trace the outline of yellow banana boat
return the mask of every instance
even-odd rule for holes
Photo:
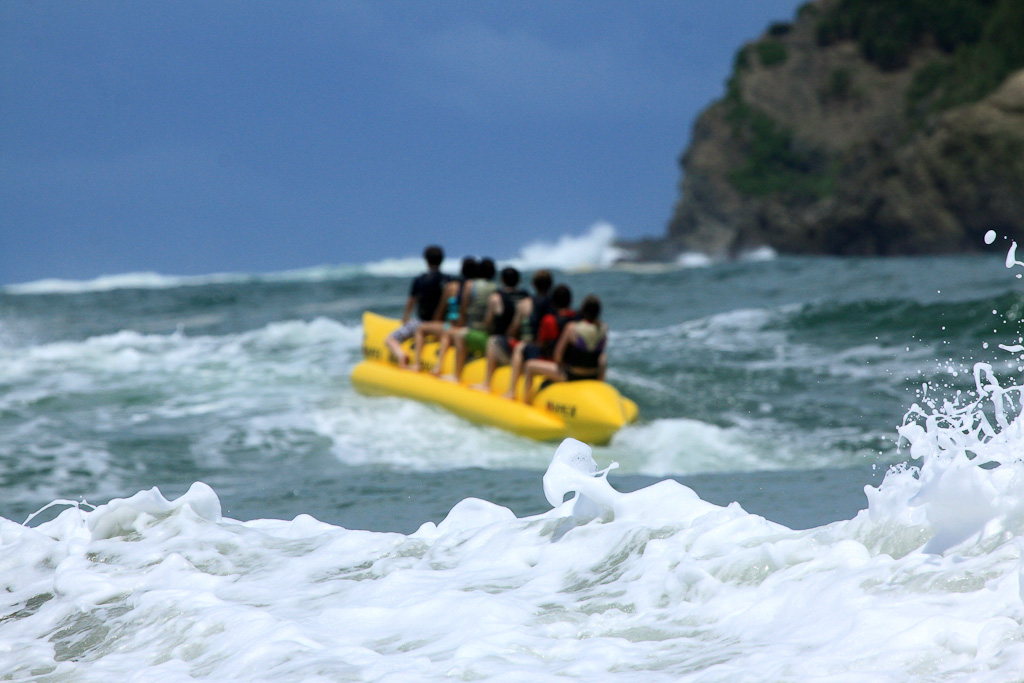
[[[416,372],[396,366],[385,344],[386,337],[399,326],[400,321],[366,312],[363,316],[364,341],[363,348],[364,360],[354,368],[351,377],[354,388],[367,395],[396,395],[439,405],[472,422],[498,427],[517,434],[542,441],[553,441],[571,437],[595,445],[607,444],[621,427],[637,418],[638,406],[605,382],[593,380],[554,383],[538,391],[531,405],[503,397],[510,381],[510,367],[498,368],[493,377],[490,392],[469,388],[483,381],[486,368],[484,358],[466,362],[460,383],[445,381],[427,372]],[[424,367],[433,367],[437,357],[437,343],[430,343],[423,348]],[[450,372],[454,363],[453,353],[449,352],[444,360],[444,372]],[[412,354],[411,341],[406,343],[407,352]],[[520,379],[517,395],[521,395],[522,383]]]

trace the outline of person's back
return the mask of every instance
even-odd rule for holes
[[[608,336],[607,326],[600,320],[601,304],[596,295],[588,295],[584,302],[579,315],[570,317],[561,311],[559,315],[564,321],[564,326],[559,336],[551,359],[537,359],[528,361],[525,365],[523,400],[530,404],[534,398],[533,381],[537,375],[550,381],[604,380],[607,361],[605,350]],[[561,305],[556,292],[553,296],[557,306]]]
[[[554,347],[567,323],[576,319],[577,315],[571,308],[572,296],[570,288],[564,284],[556,287],[552,293],[551,306],[548,312],[541,317],[539,322],[536,341],[540,351],[540,357],[549,360],[553,358]]]
[[[542,318],[553,310],[550,296],[550,292],[553,282],[550,270],[539,270],[533,275],[532,282],[535,293],[520,304],[520,323],[518,333],[518,337],[521,343],[531,342],[536,338]]]
[[[463,260],[459,277],[451,279],[444,288],[443,295],[445,299],[444,308],[439,310],[435,318],[443,321],[446,325],[445,330],[457,326],[461,313],[461,303],[466,283],[476,278],[479,267],[479,264],[475,258],[466,256]]]
[[[467,256],[462,261],[460,276],[449,279],[442,290],[441,297],[430,321],[420,326],[416,333],[416,356],[412,369],[419,371],[421,366],[423,346],[428,336],[439,338],[438,360],[435,364],[434,373],[438,375],[441,371],[441,362],[445,353],[452,343],[451,331],[458,326],[461,313],[461,304],[462,294],[465,283],[476,276],[478,263],[475,258]]]
[[[532,281],[536,293],[521,303],[519,327],[519,342],[510,351],[510,360],[511,370],[508,389],[505,394],[505,398],[515,398],[517,385],[525,364],[532,360],[547,358],[545,351],[550,353],[557,338],[557,332],[554,339],[541,339],[542,322],[556,313],[551,287],[553,283],[550,271],[540,270],[534,274]],[[566,285],[560,285],[554,289],[558,292],[559,301],[566,306],[571,305],[571,291]]]
[[[566,326],[576,319],[576,313],[570,308],[573,296],[568,285],[561,284],[554,288],[551,298],[552,310],[541,318],[535,342],[529,345],[523,352],[523,383],[522,400],[527,403],[532,402],[534,396],[533,379],[538,376],[554,379],[562,378],[561,371],[554,359],[556,347]],[[508,397],[514,397],[516,377],[512,376]]]
[[[596,295],[588,295],[580,309],[580,319],[569,324],[566,331],[566,340],[556,352],[556,360],[561,366],[567,380],[604,378],[605,352],[608,336],[607,324],[600,320],[601,304]]]
[[[413,279],[402,316],[402,324],[398,329],[386,338],[385,343],[394,356],[399,365],[405,367],[408,363],[408,357],[401,345],[413,336],[424,321],[428,321],[432,319],[441,297],[443,288],[449,278],[439,271],[444,258],[444,253],[440,246],[432,245],[425,249],[423,255],[428,267],[428,271]],[[412,316],[415,310],[416,316]]]
[[[505,267],[501,274],[502,287],[496,292],[500,302],[500,313],[492,317],[491,333],[495,335],[506,335],[515,316],[519,302],[527,298],[528,293],[518,287],[520,276],[519,271],[512,267]]]
[[[456,350],[456,359],[454,379],[458,380],[461,376],[462,370],[469,354],[478,355],[484,354],[489,336],[488,329],[491,296],[498,291],[498,285],[493,281],[496,270],[494,260],[485,257],[478,263],[477,278],[469,282],[464,290],[462,304],[464,328],[454,335]]]
[[[493,281],[496,270],[494,260],[485,257],[478,263],[477,277],[470,281],[464,290],[463,301],[465,323],[470,329],[484,331],[484,321],[486,317],[489,297],[498,290],[498,285]]]
[[[417,315],[422,322],[432,320],[441,298],[444,287],[450,280],[448,276],[438,270],[433,270],[422,274],[415,279],[411,289],[418,294]]]
[[[487,341],[486,352],[487,362],[483,381],[472,386],[478,390],[490,391],[495,370],[500,365],[505,365],[513,362],[517,354],[521,366],[521,352],[515,350],[520,346],[525,331],[527,340],[532,339],[532,335],[528,334],[530,313],[534,297],[529,296],[526,291],[518,288],[520,277],[519,271],[512,267],[507,267],[500,273],[503,286],[499,292],[491,297],[493,317],[491,327],[493,334]],[[550,271],[539,271],[534,275],[533,282],[536,291],[546,293],[551,284]]]

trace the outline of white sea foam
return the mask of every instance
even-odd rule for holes
[[[241,284],[258,281],[275,282],[312,282],[350,278],[364,274],[369,271],[373,274],[373,266],[341,265],[321,265],[305,268],[267,273],[218,273],[189,276],[175,276],[146,272],[107,275],[88,280],[46,279],[24,283],[5,285],[0,289],[11,294],[70,294],[108,291],[120,289],[166,289],[217,284]],[[422,259],[418,259],[417,268],[422,269]]]
[[[741,253],[739,260],[756,262],[761,261],[768,261],[776,259],[778,256],[777,252],[769,246],[763,246]]]
[[[1024,602],[1021,587],[1024,516],[1019,459],[985,470],[942,447],[942,428],[924,426],[913,438],[927,464],[959,468],[947,480],[906,469],[894,471],[878,489],[868,488],[869,508],[851,520],[798,532],[747,513],[736,503],[723,508],[703,501],[689,488],[669,480],[632,493],[620,493],[585,445],[569,442],[560,447],[539,484],[554,509],[538,516],[518,518],[509,510],[472,497],[457,504],[440,524],[427,523],[410,535],[345,530],[302,515],[290,521],[260,520],[242,523],[223,517],[215,491],[199,483],[177,500],[166,500],[155,488],[90,509],[78,504],[35,528],[0,519],[0,575],[4,582],[0,626],[4,671],[12,677],[149,680],[504,680],[783,681],[1013,680],[1024,668]],[[1003,448],[1019,454],[1021,436],[1010,423],[983,455],[990,463]]]
[[[684,268],[699,268],[711,266],[716,261],[706,254],[699,252],[684,252],[677,257],[676,262],[677,265]]]
[[[756,431],[746,425],[735,427],[722,427],[687,418],[664,418],[651,421],[622,430],[605,451],[608,457],[620,460],[624,467],[622,471],[657,476],[719,472],[752,471],[776,469],[793,465],[794,460],[798,460],[803,468],[834,466],[848,460],[848,456],[840,458],[820,452],[818,461],[798,457],[801,452],[794,444],[785,444],[786,430],[770,430],[762,423]]]
[[[0,452],[13,467],[19,453],[32,451],[36,465],[59,467],[51,477],[36,477],[17,494],[33,501],[78,494],[61,487],[75,470],[97,471],[86,494],[108,496],[123,490],[124,480],[108,468],[117,458],[105,447],[106,434],[176,431],[192,420],[194,433],[181,435],[191,446],[180,457],[193,462],[230,464],[232,452],[293,453],[307,447],[309,439],[319,439],[340,463],[430,472],[465,467],[541,469],[547,464],[548,448],[493,428],[470,424],[439,408],[397,398],[370,398],[355,393],[348,379],[352,368],[360,359],[361,328],[320,318],[308,322],[288,320],[246,332],[222,335],[150,334],[128,331],[77,341],[64,341],[18,349],[0,349],[8,390],[0,395],[0,408],[13,414],[25,406],[63,405],[57,413],[43,411],[46,420],[23,423],[15,436],[0,442]],[[655,475],[825,467],[872,462],[871,455],[823,446],[846,438],[845,434],[812,434],[806,438],[767,411],[752,421],[730,416],[735,424],[722,426],[692,418],[647,416],[638,424],[625,427],[601,453],[621,461],[624,472]],[[774,323],[788,311],[736,311],[668,328],[617,333],[615,345],[647,357],[655,344],[664,354],[685,353],[694,345],[732,355],[754,349],[770,350],[763,361],[745,359],[743,363],[773,372],[820,366],[823,372],[841,374],[865,369],[860,354],[842,362],[788,338]],[[670,402],[679,403],[678,387],[660,386],[650,377],[629,378],[613,369],[612,380],[635,398],[658,400],[659,392],[672,394]],[[883,358],[889,352],[882,347],[869,356]],[[101,429],[98,439],[85,436]]]
[[[680,254],[675,261],[676,265],[683,268],[701,268],[713,265],[725,259],[712,257],[705,253],[689,251]],[[736,258],[741,261],[755,262],[770,261],[776,259],[779,255],[770,247],[765,246],[742,252]]]
[[[546,464],[548,448],[490,427],[472,425],[442,409],[399,398],[370,398],[355,393],[347,378],[360,358],[361,329],[324,319],[275,323],[247,332],[217,336],[146,334],[128,331],[77,341],[64,341],[0,353],[10,390],[0,396],[0,409],[19,410],[19,406],[71,401],[62,418],[69,424],[66,429],[52,417],[0,445],[0,453],[13,454],[24,448],[40,449],[37,462],[59,462],[68,468],[101,467],[113,457],[96,442],[86,450],[77,445],[83,436],[74,426],[88,420],[108,433],[162,430],[180,420],[202,420],[209,425],[196,432],[189,457],[211,464],[239,447],[262,452],[292,452],[311,435],[323,438],[339,463],[427,471],[466,467],[540,469]],[[718,426],[690,418],[662,417],[624,428],[601,453],[621,461],[625,472],[655,475],[841,466],[850,462],[850,451],[821,448],[821,434],[815,447],[766,413],[752,423]],[[809,364],[810,353],[797,355],[795,344],[768,328],[776,313],[740,310],[676,328],[633,332],[622,343],[645,354],[647,333],[669,354],[678,339],[731,352],[754,348],[787,348],[787,357],[770,356],[764,363],[785,369]],[[37,488],[25,487],[25,495],[70,495],[61,489],[59,473]],[[613,376],[636,396],[658,393],[659,387]],[[90,495],[118,490],[118,477],[95,478],[114,488],[92,490]],[[96,405],[89,396],[111,397]],[[828,369],[828,358],[821,357],[822,367]],[[861,367],[857,357],[849,365]]]
[[[107,450],[109,435],[169,434],[185,428],[192,430],[181,435],[192,445],[174,458],[209,465],[231,466],[231,452],[292,454],[311,438],[321,438],[339,463],[428,472],[470,467],[543,469],[550,448],[495,428],[471,424],[442,409],[399,398],[373,398],[357,394],[348,382],[352,367],[361,360],[362,329],[321,318],[307,322],[287,321],[236,334],[219,335],[149,334],[127,331],[75,341],[61,341],[18,349],[0,349],[6,391],[0,394],[0,412],[22,413],[26,406],[50,406],[39,419],[27,419],[0,441],[0,474],[25,465],[24,453],[32,453],[31,469],[56,468],[47,476],[24,481],[16,494],[30,501],[85,493],[91,497],[109,496],[123,489],[124,482],[110,467],[118,458]],[[95,471],[86,490],[66,488],[75,471]],[[627,471],[644,472],[645,458],[629,458]],[[676,471],[687,471],[688,462],[679,462]],[[137,476],[130,467],[126,476]]]
[[[325,319],[274,323],[249,332],[220,336],[157,335],[127,331],[76,341],[62,341],[19,349],[0,349],[5,390],[0,393],[0,414],[13,421],[0,440],[0,478],[20,483],[5,494],[7,503],[81,495],[100,498],[125,490],[125,480],[134,481],[145,466],[141,452],[128,458],[115,452],[120,442],[151,438],[172,444],[174,462],[206,466],[229,465],[232,453],[294,453],[317,433],[316,414],[332,401],[359,356],[362,329]]]
[[[572,271],[608,268],[625,255],[624,251],[615,245],[616,232],[613,226],[605,222],[597,222],[582,234],[564,234],[552,242],[544,240],[531,243],[522,248],[516,256],[506,257],[479,253],[478,257],[489,256],[496,259],[499,266],[510,265],[526,272],[543,268]],[[386,259],[365,265],[368,273],[380,276],[411,276],[423,270],[423,260],[419,255],[410,257]],[[446,272],[457,273],[461,266],[461,258],[447,258],[441,268]]]
[[[110,454],[90,451],[92,433],[132,434],[126,425],[170,427],[183,417],[207,416],[203,439],[182,457],[211,458],[239,442],[250,458],[268,441],[274,452],[291,452],[303,430],[328,438],[344,462],[348,438],[385,465],[450,468],[453,463],[551,465],[536,484],[553,509],[527,518],[478,497],[462,500],[437,524],[426,522],[414,534],[355,532],[309,518],[241,522],[225,517],[217,492],[200,482],[172,501],[152,487],[126,497],[88,495],[98,506],[58,501],[59,517],[0,521],[0,672],[9,680],[250,681],[612,680],[659,681],[1016,681],[1024,670],[1024,426],[1022,388],[986,364],[974,365],[974,394],[946,398],[930,389],[910,410],[899,432],[914,463],[893,468],[879,487],[866,487],[865,509],[851,519],[797,532],[731,505],[715,506],[677,482],[667,480],[632,493],[618,492],[611,460],[647,459],[649,468],[666,467],[678,457],[756,458],[758,442],[745,431],[775,437],[769,429],[720,428],[695,420],[659,419],[622,431],[609,448],[593,450],[571,440],[557,449],[466,424],[442,412],[407,401],[355,397],[345,379],[359,356],[360,329],[323,319],[274,323],[252,331],[209,338],[127,332],[15,350],[0,348],[4,379],[0,415],[19,415],[39,403],[48,409],[4,435],[0,467],[19,460],[51,468],[39,481],[60,481],[62,468],[94,468],[93,482],[112,479]],[[760,344],[792,345],[771,323],[779,313],[740,311],[672,330],[729,354]],[[885,347],[859,346],[835,361],[852,366],[887,353]],[[765,362],[797,366],[814,354],[811,348],[770,356]],[[58,442],[53,425],[64,418],[77,423],[74,447]],[[636,332],[635,339],[666,337],[666,329]]]
[[[554,242],[543,241],[527,245],[510,263],[523,270],[535,270],[541,268],[547,268],[565,270],[581,270],[609,267],[625,255],[624,251],[615,245],[616,235],[615,227],[605,222],[597,222],[583,235],[564,235]]]
[[[361,276],[367,274],[380,277],[410,277],[423,271],[423,257],[417,254],[400,257],[392,257],[362,264],[329,264],[269,273],[220,273],[192,276],[174,276],[145,272],[106,275],[88,280],[48,279],[2,286],[1,290],[11,294],[68,294],[126,289],[159,289],[216,284],[231,284],[258,281],[278,282],[327,281]],[[541,241],[528,244],[514,257],[494,257],[502,265],[512,265],[523,270],[548,268],[571,271],[610,267],[626,253],[615,245],[616,233],[614,226],[599,221],[581,235],[565,234],[553,242]],[[461,258],[448,257],[441,268],[446,272],[457,273],[461,265]]]
[[[245,282],[250,276],[238,274],[215,274],[199,276],[171,276],[148,272],[140,272],[103,276],[88,280],[46,279],[25,283],[6,285],[2,290],[14,294],[68,294],[126,289],[160,289],[207,284]]]

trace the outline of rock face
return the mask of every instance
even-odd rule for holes
[[[640,258],[671,259],[681,253],[698,251],[723,258],[768,245],[780,253],[887,255],[978,251],[986,248],[983,235],[989,230],[1024,242],[1024,70],[1010,71],[997,88],[967,102],[941,104],[942,94],[954,89],[941,81],[957,66],[951,53],[926,36],[915,43],[903,60],[868,61],[864,40],[823,38],[823,21],[857,0],[821,0],[804,6],[793,24],[775,25],[757,41],[741,48],[726,96],[708,107],[696,122],[689,147],[681,159],[683,174],[679,199],[664,239],[635,245]]]

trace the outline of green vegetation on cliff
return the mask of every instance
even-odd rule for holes
[[[978,101],[996,89],[1013,70],[1024,67],[1024,3],[1019,0],[1004,0],[994,6],[982,28],[980,40],[959,45],[951,55],[927,64],[916,73],[913,86],[908,94],[908,111],[915,117],[943,111],[959,105]]]
[[[762,65],[768,67],[774,66],[785,62],[788,57],[788,51],[785,45],[777,39],[765,39],[757,44],[756,48]]]
[[[802,149],[796,144],[792,130],[779,124],[765,113],[743,101],[733,80],[726,99],[727,119],[732,127],[734,137],[742,142],[746,150],[746,159],[743,165],[730,173],[729,180],[741,193],[754,196],[784,195],[795,200],[819,199],[832,193],[834,181],[834,167],[830,167],[823,154],[813,150]]]
[[[889,71],[907,68],[915,49],[934,46],[942,56],[924,65],[915,75],[914,84],[909,94],[908,111],[917,116],[942,111],[957,105],[978,101],[996,89],[1012,71],[1024,67],[1024,3],[1020,0],[841,0],[817,19],[817,38],[819,45],[826,46],[842,40],[856,40],[864,58],[881,69]]]
[[[986,249],[983,238],[988,230],[1019,241],[1024,240],[1024,0],[815,0],[801,7],[792,22],[775,24],[738,51],[724,97],[702,112],[682,161],[681,196],[668,227],[667,255],[689,250],[729,256],[764,244],[782,253],[881,254],[956,253]]]
[[[856,40],[865,59],[885,71],[907,67],[912,51],[928,42],[932,42],[942,51],[952,54],[960,45],[976,43],[981,37],[984,25],[997,0],[841,0],[818,19],[817,36],[819,45],[826,46],[842,40]]]
[[[865,60],[885,72],[907,68],[915,51],[929,46],[938,54],[918,68],[906,97],[908,124],[921,124],[927,117],[965,103],[976,102],[995,90],[1013,70],[1024,67],[1024,0],[840,0],[824,11],[808,3],[799,13],[816,21],[816,42],[823,48],[844,40],[856,41]],[[819,150],[807,149],[797,144],[793,131],[742,99],[739,80],[751,67],[749,49],[743,47],[737,54],[724,102],[734,137],[747,152],[744,164],[729,174],[730,183],[743,194],[758,197],[778,195],[797,200],[820,199],[833,193],[838,163]],[[780,23],[771,25],[766,36],[751,47],[761,66],[769,68],[785,62],[788,56],[786,45],[779,39],[791,32],[791,24]],[[853,94],[852,75],[847,68],[835,68],[820,96],[825,100],[844,101]]]
[[[824,155],[814,150],[805,149],[796,144],[793,131],[743,99],[738,82],[742,72],[750,69],[748,50],[744,46],[736,54],[733,73],[727,84],[727,92],[723,101],[734,139],[743,145],[747,156],[743,165],[729,174],[729,180],[740,193],[752,196],[783,195],[795,200],[808,200],[819,199],[832,193],[834,181],[832,169],[824,160]],[[779,23],[772,26],[769,33],[773,37],[762,40],[754,46],[762,66],[772,67],[785,61],[788,55],[786,47],[776,38],[789,33],[790,25]]]

